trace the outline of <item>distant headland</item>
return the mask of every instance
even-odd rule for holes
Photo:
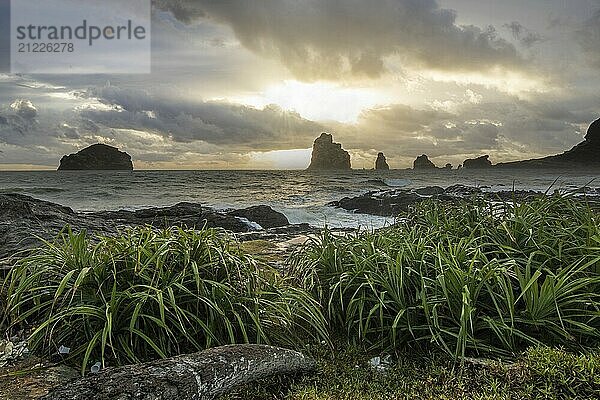
[[[125,152],[121,152],[115,147],[103,144],[94,144],[74,154],[66,155],[60,160],[60,165],[57,170],[125,170],[132,171],[133,167],[131,156]]]
[[[573,167],[571,168],[590,167],[600,167],[600,118],[591,124],[588,129],[584,141],[578,144],[571,149],[561,154],[542,158],[513,162],[496,164],[496,167],[529,168]]]

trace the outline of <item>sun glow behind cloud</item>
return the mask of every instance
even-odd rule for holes
[[[330,82],[322,82],[306,83],[294,80],[286,80],[281,83],[270,86],[260,93],[232,98],[226,100],[240,103],[258,108],[262,108],[270,104],[275,104],[286,110],[295,111],[305,118],[317,121],[336,121],[344,123],[355,123],[363,110],[389,102],[391,97],[376,89],[359,87],[349,87]]]

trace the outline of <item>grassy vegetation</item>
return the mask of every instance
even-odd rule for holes
[[[31,343],[34,349],[51,355],[61,344],[72,348],[71,355],[84,368],[97,359],[111,365],[173,355],[228,343],[272,343],[300,348],[316,357],[322,366],[319,374],[296,382],[278,380],[245,389],[237,398],[334,399],[410,398],[593,398],[600,395],[598,346],[600,342],[600,214],[581,201],[553,195],[516,205],[473,201],[450,204],[431,201],[417,205],[399,219],[398,224],[385,230],[340,236],[325,231],[290,256],[287,276],[282,276],[259,257],[269,243],[257,242],[241,246],[217,231],[139,228],[122,232],[117,236],[96,238],[67,231],[56,240],[15,264],[4,282],[4,328],[34,327]],[[395,361],[383,374],[367,365],[372,355],[390,354]],[[504,360],[485,366],[473,366],[466,359],[474,355]],[[260,253],[258,258],[247,255],[247,251]]]
[[[71,357],[85,368],[97,360],[113,365],[173,355],[230,343],[272,343],[295,345],[301,340],[320,339],[326,336],[325,323],[316,302],[304,291],[291,286],[273,271],[259,265],[250,257],[240,252],[236,244],[215,230],[184,230],[176,228],[160,231],[148,227],[126,231],[115,237],[101,237],[96,244],[85,232],[77,234],[67,231],[54,243],[48,243],[33,254],[18,261],[6,280],[7,303],[4,323],[12,327],[23,325],[35,327],[31,337],[31,348],[46,354],[55,354],[60,345],[71,347]]]
[[[460,369],[448,355],[432,352],[415,354],[402,352],[394,356],[392,365],[384,371],[378,371],[369,364],[370,355],[359,349],[351,348],[332,353],[328,349],[318,348],[309,351],[319,362],[319,373],[297,379],[283,378],[273,379],[246,387],[227,397],[227,400],[249,399],[258,400],[302,400],[441,399],[463,400],[468,399],[594,399],[600,397],[600,376],[597,371],[600,366],[600,353],[578,355],[559,349],[544,347],[534,347],[519,356],[515,362],[509,364],[491,360],[487,365],[467,364]]]
[[[470,354],[489,354],[510,357],[530,346],[558,344],[574,351],[597,345],[600,337],[600,216],[583,203],[559,196],[539,199],[519,205],[467,202],[452,205],[431,201],[413,208],[398,225],[391,229],[341,238],[325,232],[292,257],[292,274],[318,298],[333,330],[350,344],[370,350],[385,351],[407,347],[438,348],[458,359]]]

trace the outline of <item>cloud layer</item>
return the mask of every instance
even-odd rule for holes
[[[344,76],[380,77],[386,70],[386,60],[390,57],[400,57],[403,65],[445,71],[483,71],[495,68],[524,69],[525,63],[513,45],[499,37],[494,27],[457,26],[455,11],[440,8],[436,0],[338,0],[332,1],[310,0],[239,0],[223,1],[201,0],[154,0],[158,8],[171,11],[174,16],[187,23],[199,19],[209,19],[229,26],[243,46],[258,54],[279,60],[300,79],[337,79]]]
[[[267,150],[293,148],[306,143],[307,138],[311,138],[323,127],[319,124],[305,119],[295,112],[283,110],[274,104],[261,109],[231,103],[195,101],[156,96],[137,90],[128,90],[116,87],[104,87],[91,90],[86,95],[96,98],[110,106],[108,109],[90,109],[82,111],[81,116],[89,121],[116,129],[140,129],[158,134],[176,142],[188,143],[195,141],[201,141],[217,145],[224,145],[240,150]]]

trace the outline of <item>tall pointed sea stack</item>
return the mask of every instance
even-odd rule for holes
[[[333,142],[333,138],[331,134],[326,133],[322,133],[321,136],[314,141],[311,162],[308,168],[310,170],[351,170],[351,165],[350,156],[348,152],[342,149],[341,144]]]
[[[385,156],[383,152],[379,152],[377,158],[375,165],[375,169],[378,170],[389,170],[390,168],[388,164]]]

